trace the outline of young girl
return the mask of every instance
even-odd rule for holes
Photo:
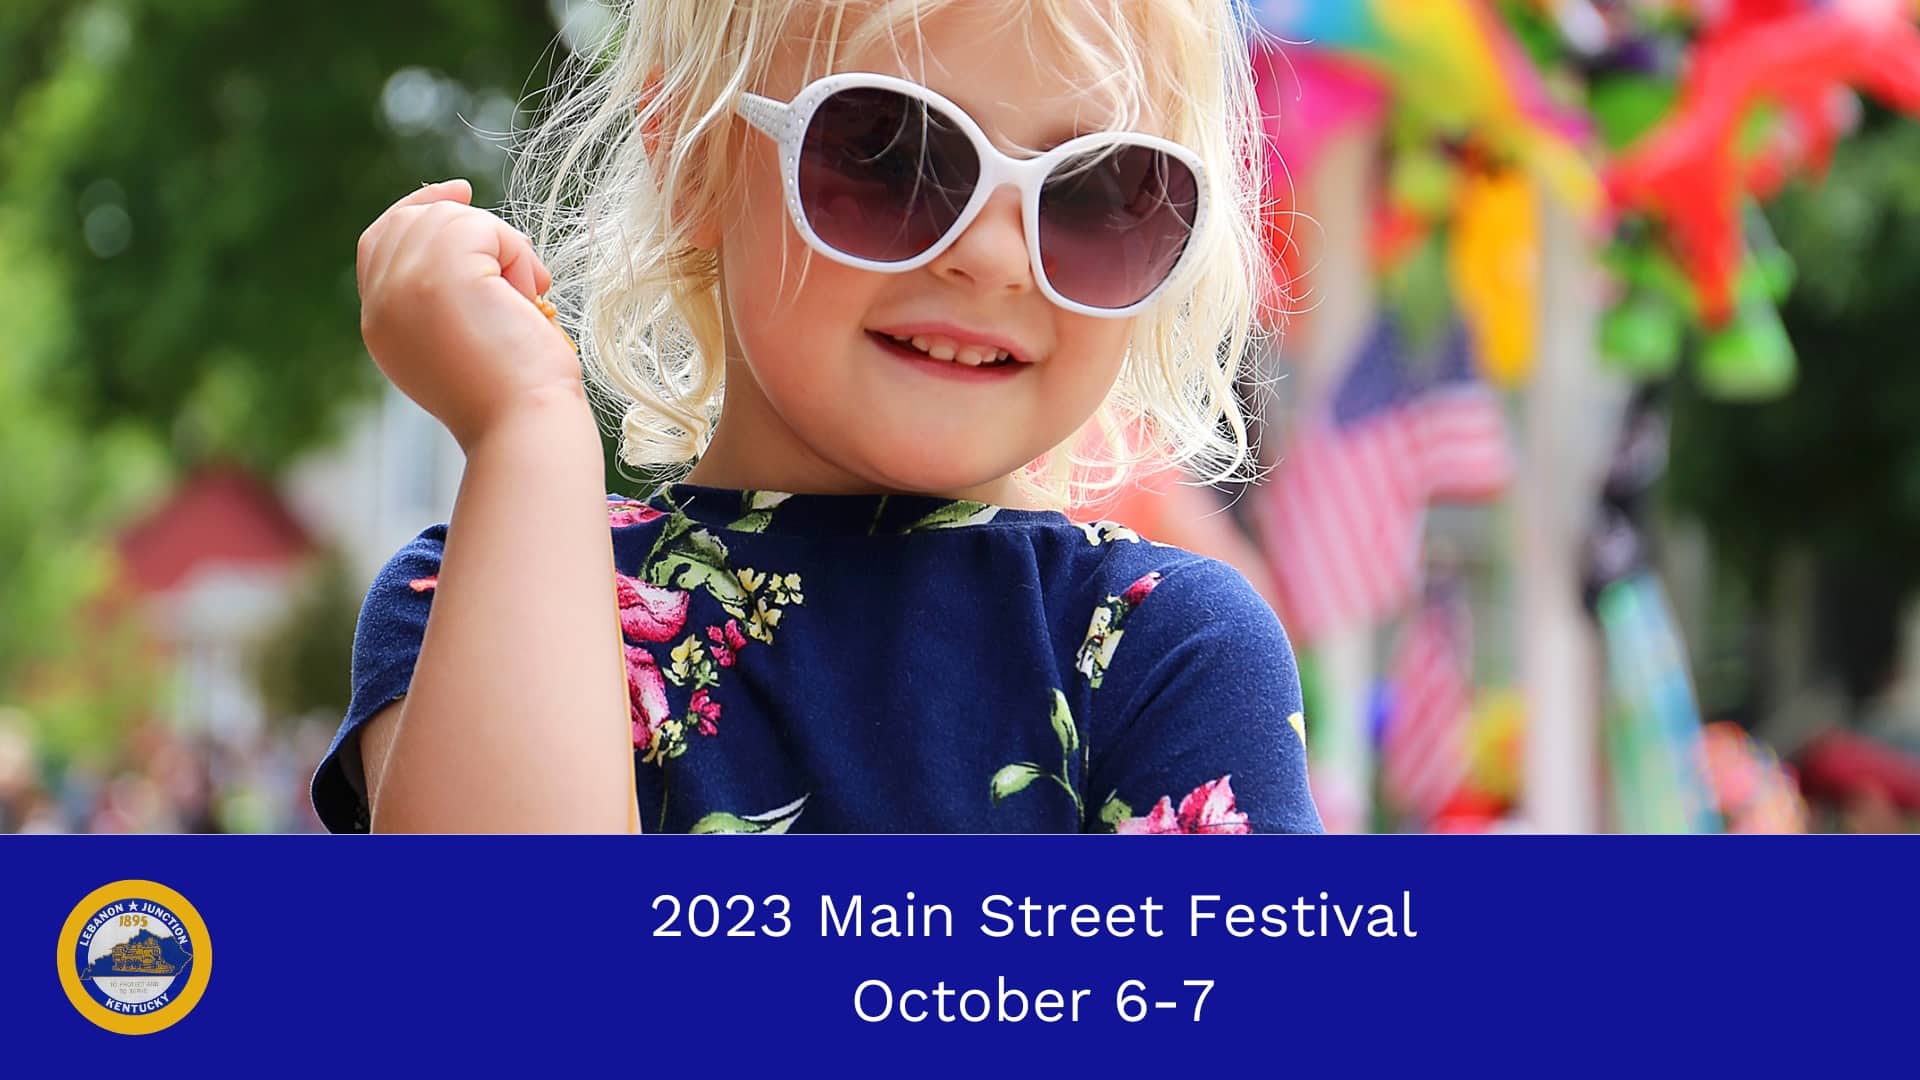
[[[387,377],[447,425],[468,456],[454,515],[400,550],[370,589],[356,638],[350,710],[312,785],[319,816],[335,831],[1068,831],[1174,833],[1321,830],[1307,784],[1298,680],[1290,647],[1272,612],[1236,571],[1111,525],[1073,525],[1059,508],[1111,486],[1141,457],[1237,473],[1249,450],[1233,391],[1257,278],[1251,100],[1242,23],[1224,0],[741,0],[639,0],[562,89],[516,172],[535,242],[470,202],[463,180],[409,193],[366,230],[357,253],[365,342]],[[588,385],[621,412],[624,460],[683,478],[639,502],[606,496]],[[542,314],[551,285],[579,347]]]

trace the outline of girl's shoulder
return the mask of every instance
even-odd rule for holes
[[[1224,617],[1275,620],[1272,610],[1239,569],[1223,561],[1144,537],[1124,524],[1105,520],[1073,524],[1072,529],[1084,541],[1075,576],[1087,583],[1095,592],[1095,602],[1125,608],[1129,614],[1153,596],[1156,618],[1178,621]]]

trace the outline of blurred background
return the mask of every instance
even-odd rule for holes
[[[1920,12],[1910,0],[1254,0],[1247,11],[1271,36],[1253,52],[1273,174],[1263,230],[1276,258],[1263,318],[1275,332],[1245,393],[1263,412],[1264,482],[1223,491],[1152,476],[1118,503],[1088,510],[1236,563],[1280,610],[1302,658],[1316,798],[1336,831],[1911,831],[1920,820],[1920,558],[1920,373],[1910,332],[1920,289]],[[393,197],[430,179],[471,177],[478,205],[498,205],[518,132],[558,56],[599,41],[612,17],[596,0],[429,0],[273,6],[237,0],[9,0],[0,6],[0,744],[0,831],[315,831],[305,786],[344,711],[354,618],[372,574],[407,538],[449,514],[462,462],[444,431],[380,380],[358,338],[353,242]]]

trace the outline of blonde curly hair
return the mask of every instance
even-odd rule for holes
[[[704,448],[719,412],[726,364],[718,255],[691,242],[692,230],[733,196],[733,107],[741,92],[760,90],[779,48],[807,47],[807,78],[834,71],[844,58],[890,44],[908,69],[921,20],[958,0],[630,0],[620,5],[603,39],[563,60],[534,126],[518,149],[506,211],[531,237],[555,279],[553,298],[579,345],[590,388],[619,423],[622,461],[657,477],[682,475]],[[1081,432],[1022,473],[1034,494],[1057,505],[1093,502],[1122,485],[1138,465],[1172,466],[1213,481],[1247,479],[1257,468],[1237,384],[1251,357],[1257,295],[1269,272],[1259,235],[1264,168],[1246,36],[1252,23],[1241,0],[1002,0],[1029,35],[1046,36],[1033,54],[1061,56],[1059,75],[1100,99],[1113,130],[1139,130],[1149,116],[1158,132],[1193,149],[1204,160],[1220,227],[1208,230],[1183,287],[1140,315],[1113,391]]]

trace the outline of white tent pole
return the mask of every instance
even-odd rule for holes
[[[1306,250],[1311,308],[1301,340],[1285,344],[1299,383],[1288,396],[1295,404],[1290,420],[1307,415],[1332,392],[1376,311],[1373,276],[1368,257],[1369,214],[1380,128],[1376,125],[1357,125],[1327,142],[1311,177],[1306,178],[1313,221],[1299,223],[1296,231]],[[1364,832],[1370,827],[1373,756],[1369,736],[1369,699],[1374,667],[1371,628],[1357,627],[1330,634],[1311,643],[1320,693],[1309,759],[1315,793],[1326,827],[1333,832]]]
[[[1527,713],[1522,804],[1524,827],[1543,833],[1596,832],[1602,825],[1599,752],[1604,680],[1599,643],[1581,598],[1585,543],[1629,388],[1602,368],[1598,352],[1598,271],[1592,244],[1575,217],[1550,199],[1541,198],[1540,335],[1536,368],[1522,395],[1521,458],[1514,502],[1518,580],[1518,653],[1526,690]]]

